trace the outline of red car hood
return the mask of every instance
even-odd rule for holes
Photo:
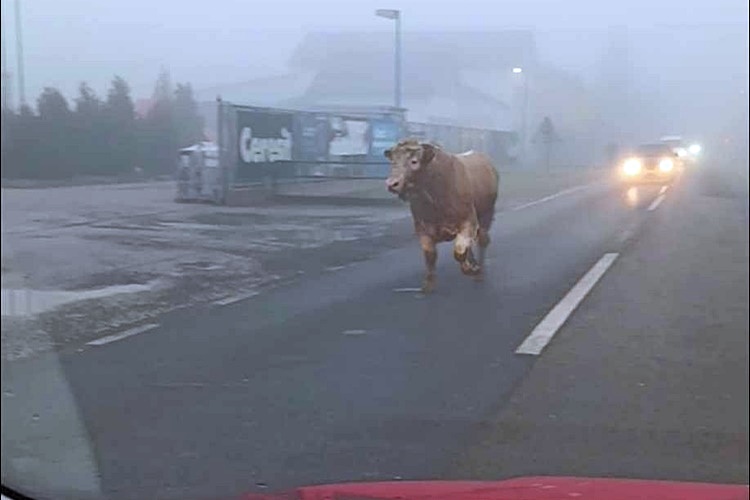
[[[748,486],[684,482],[567,477],[525,477],[499,481],[408,481],[334,484],[304,487],[280,494],[247,494],[242,500],[540,500],[602,499],[611,500],[736,500],[750,498]]]

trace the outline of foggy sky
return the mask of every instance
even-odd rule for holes
[[[602,49],[581,33],[604,32],[609,25],[624,24],[635,32],[664,25],[732,25],[746,28],[748,4],[742,0],[682,1],[629,0],[625,1],[577,0],[570,1],[532,0],[493,1],[377,0],[268,1],[215,0],[211,2],[132,0],[125,2],[102,0],[21,0],[22,7],[26,69],[27,95],[32,101],[45,85],[57,86],[70,96],[80,81],[85,80],[101,93],[114,73],[120,74],[131,83],[136,97],[149,95],[156,75],[162,65],[169,68],[175,81],[191,81],[196,88],[235,82],[284,71],[288,57],[305,32],[325,30],[364,30],[390,32],[392,23],[372,15],[375,8],[398,8],[402,10],[406,30],[535,28],[541,58],[562,67],[588,75]],[[15,71],[14,2],[3,0],[3,18],[10,70]]]
[[[375,8],[397,8],[402,10],[404,31],[454,31],[524,28],[534,30],[539,59],[545,64],[571,73],[591,89],[596,85],[610,26],[627,26],[629,45],[629,79],[636,97],[634,105],[651,106],[652,125],[663,130],[696,130],[721,127],[747,98],[748,64],[748,0],[620,0],[501,0],[316,0],[216,0],[208,2],[133,0],[124,3],[105,0],[22,0],[27,101],[33,105],[43,86],[55,86],[72,98],[80,81],[87,81],[102,97],[113,75],[121,75],[132,85],[134,99],[150,97],[159,68],[168,68],[174,81],[190,81],[196,90],[284,73],[290,55],[307,31],[375,31],[391,37],[393,22],[374,16]],[[4,30],[9,70],[15,74],[14,1],[2,0]],[[15,77],[11,86],[12,102],[17,102],[18,90]]]

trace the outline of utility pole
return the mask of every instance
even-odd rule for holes
[[[402,95],[401,82],[401,16],[399,11],[395,20],[395,66],[394,70],[395,82],[395,106],[400,109],[402,105],[401,93]]]
[[[528,156],[528,115],[529,85],[528,76],[529,72],[524,70],[522,67],[512,67],[512,73],[518,75],[522,78],[523,90],[523,97],[521,115],[521,152],[522,160],[526,167],[529,167]]]
[[[529,141],[528,134],[528,112],[529,114],[528,105],[528,71],[523,74],[523,104],[522,127],[522,150],[523,160],[527,168],[529,165],[528,143]]]
[[[24,64],[22,31],[21,16],[21,5],[20,0],[16,0],[15,5],[16,36],[17,54],[17,63],[19,102],[19,108],[26,105],[25,86]]]
[[[402,107],[401,88],[401,13],[399,10],[391,9],[379,9],[375,11],[377,16],[395,21],[394,66],[394,103],[395,107],[400,109]]]
[[[11,81],[8,69],[6,33],[5,22],[6,18],[4,10],[5,3],[3,3],[2,21],[2,26],[0,30],[2,31],[2,111],[8,111],[11,104],[11,98],[10,89]]]

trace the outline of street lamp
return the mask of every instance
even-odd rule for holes
[[[528,73],[524,73],[523,68],[519,67],[512,67],[512,73],[518,75],[522,75],[523,81],[523,104],[522,115],[521,138],[521,150],[524,161],[527,160],[526,148],[527,142],[527,126],[528,104]]]
[[[401,14],[399,10],[391,9],[378,9],[375,13],[377,17],[381,17],[395,21],[395,33],[394,76],[394,99],[395,107],[401,109]]]
[[[24,62],[23,49],[22,41],[23,43],[21,19],[21,7],[20,0],[16,0],[15,5],[16,38],[17,64],[19,103],[19,109],[26,104],[25,89]]]

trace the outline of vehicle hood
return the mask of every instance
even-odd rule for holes
[[[747,499],[749,494],[748,485],[734,485],[646,480],[590,478],[572,477],[524,477],[498,481],[405,481],[333,484],[303,487],[283,493],[271,494],[250,494],[243,496],[242,500],[441,500],[527,500],[596,499],[619,500],[645,499],[654,500],[724,500]]]

